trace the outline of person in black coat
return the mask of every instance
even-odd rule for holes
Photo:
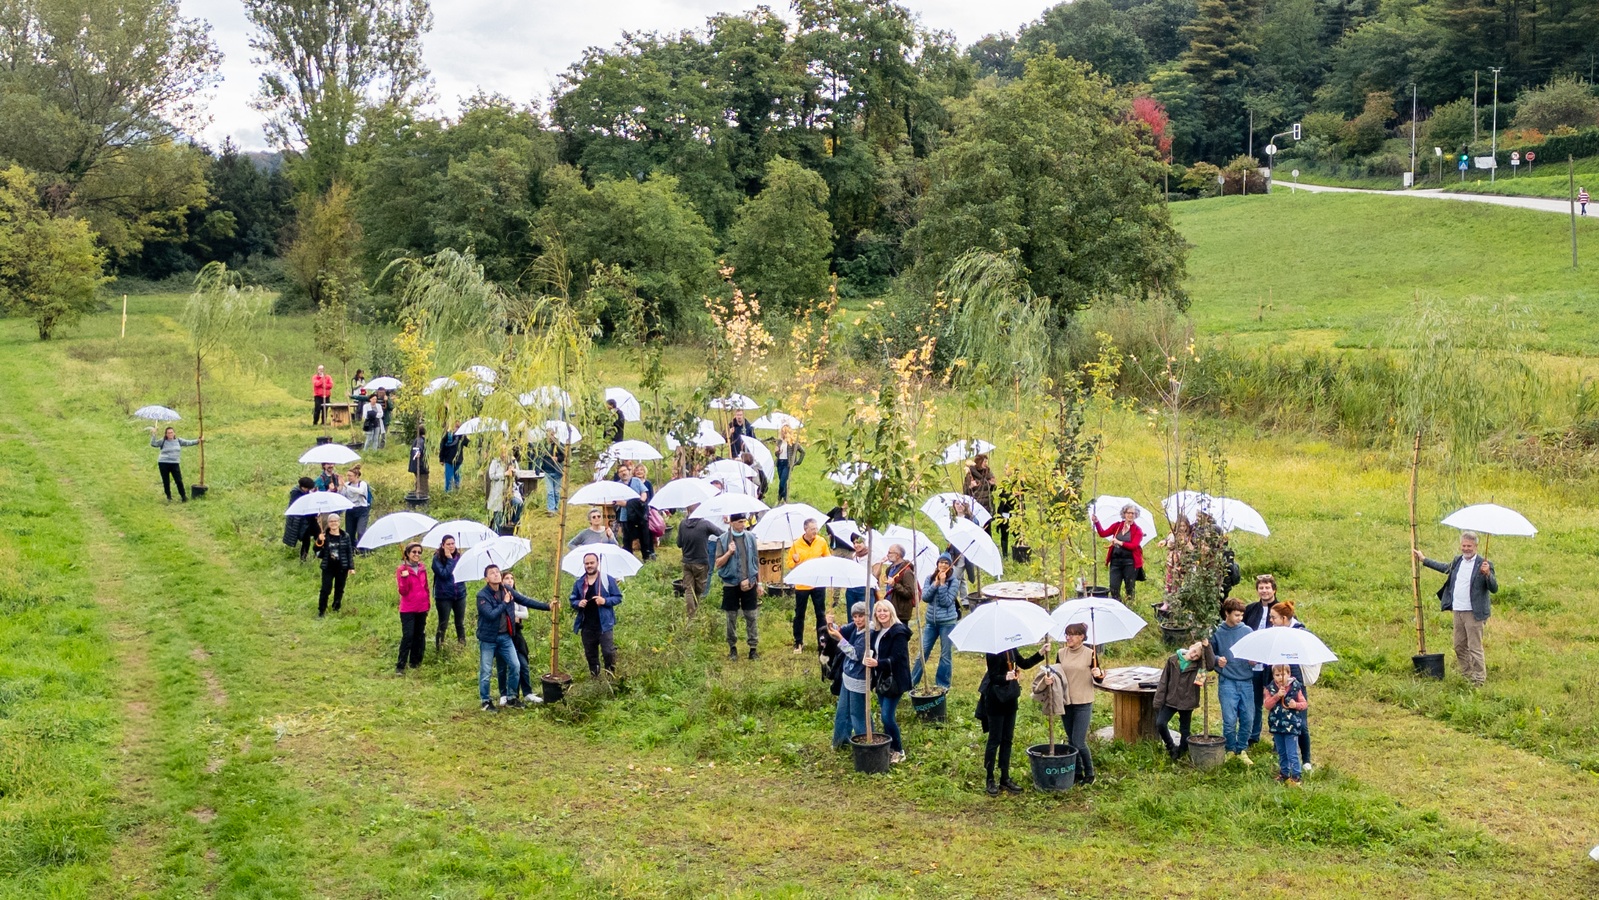
[[[322,575],[318,606],[318,618],[325,616],[331,590],[332,596],[332,609],[336,612],[340,611],[347,576],[354,571],[355,548],[353,536],[342,530],[340,517],[337,513],[327,516],[327,531],[317,538],[317,555],[320,559]]]
[[[607,398],[605,402],[607,407],[614,416],[609,436],[611,443],[618,443],[624,440],[626,417],[620,410],[616,400]]]
[[[901,762],[906,758],[896,717],[897,705],[910,684],[909,644],[910,630],[899,619],[892,603],[886,600],[878,600],[874,606],[873,657],[863,662],[871,671],[873,686],[878,695],[884,732],[890,739],[890,763]]]
[[[986,673],[979,686],[979,699],[976,715],[988,734],[984,758],[987,777],[986,791],[991,796],[997,795],[1001,789],[1013,793],[1021,793],[1023,788],[1010,779],[1009,769],[1016,716],[1022,687],[1019,671],[1034,667],[1045,658],[1040,652],[1021,658],[1017,651],[1013,649],[997,654],[986,654]],[[1001,779],[996,783],[995,774],[996,756]]]
[[[282,542],[287,546],[292,548],[298,545],[300,561],[305,562],[318,531],[317,515],[286,516]],[[314,492],[314,481],[309,477],[301,477],[296,486],[289,491],[288,496],[291,505],[302,497]]]
[[[466,586],[454,580],[454,569],[461,556],[454,535],[445,535],[434,555],[430,566],[433,578],[433,598],[438,615],[435,647],[440,650],[448,628],[452,611],[454,615],[455,629],[458,644],[465,645],[464,621]]]

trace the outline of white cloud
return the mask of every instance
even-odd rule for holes
[[[715,13],[753,9],[758,3],[723,0],[596,0],[516,4],[497,0],[435,0],[435,28],[425,39],[425,59],[434,74],[440,110],[451,111],[478,89],[504,94],[518,101],[546,103],[557,78],[587,47],[613,45],[624,31],[673,31],[698,28]],[[208,20],[224,57],[222,80],[209,106],[213,121],[204,138],[216,145],[227,135],[247,150],[265,146],[260,114],[249,107],[260,74],[250,60],[249,25],[238,0],[180,0],[186,15]],[[957,0],[906,2],[928,28],[952,31],[963,45],[991,32],[1010,31],[1039,16],[1050,0],[990,0],[981,4]],[[787,7],[773,3],[782,14]]]

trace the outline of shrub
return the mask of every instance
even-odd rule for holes
[[[1441,147],[1451,154],[1470,141],[1473,135],[1472,104],[1470,98],[1461,98],[1437,107],[1431,116],[1420,125],[1423,145]]]
[[[1549,132],[1561,126],[1577,128],[1591,127],[1599,123],[1599,100],[1590,87],[1572,76],[1562,76],[1554,79],[1542,87],[1525,90],[1517,99],[1517,110],[1512,121],[1514,127],[1520,129],[1536,129],[1543,132]]]
[[[1374,92],[1367,95],[1364,109],[1360,115],[1344,124],[1341,138],[1345,148],[1351,155],[1363,156],[1377,151],[1387,136],[1387,123],[1393,116],[1393,98],[1389,92]]]

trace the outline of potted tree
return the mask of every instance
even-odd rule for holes
[[[270,312],[271,298],[255,286],[244,287],[241,277],[219,261],[205,265],[195,279],[195,287],[186,304],[182,315],[194,360],[199,460],[198,481],[189,488],[193,497],[198,498],[207,494],[206,473],[206,447],[204,440],[203,370],[206,358],[224,350],[231,352],[236,362],[243,363],[247,357],[243,351],[259,319]]]

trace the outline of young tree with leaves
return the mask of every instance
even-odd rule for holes
[[[241,277],[219,262],[213,262],[204,267],[195,279],[195,287],[186,304],[182,316],[194,358],[199,447],[199,478],[196,484],[200,494],[205,488],[204,414],[202,380],[205,360],[222,351],[231,354],[237,363],[247,360],[246,344],[250,342],[261,319],[270,314],[272,302],[270,295],[253,286],[244,286]]]
[[[85,220],[52,217],[39,204],[35,180],[19,166],[0,170],[0,308],[9,314],[33,318],[40,341],[50,340],[60,329],[73,326],[99,303],[98,287],[107,280],[101,275],[103,259]]]

